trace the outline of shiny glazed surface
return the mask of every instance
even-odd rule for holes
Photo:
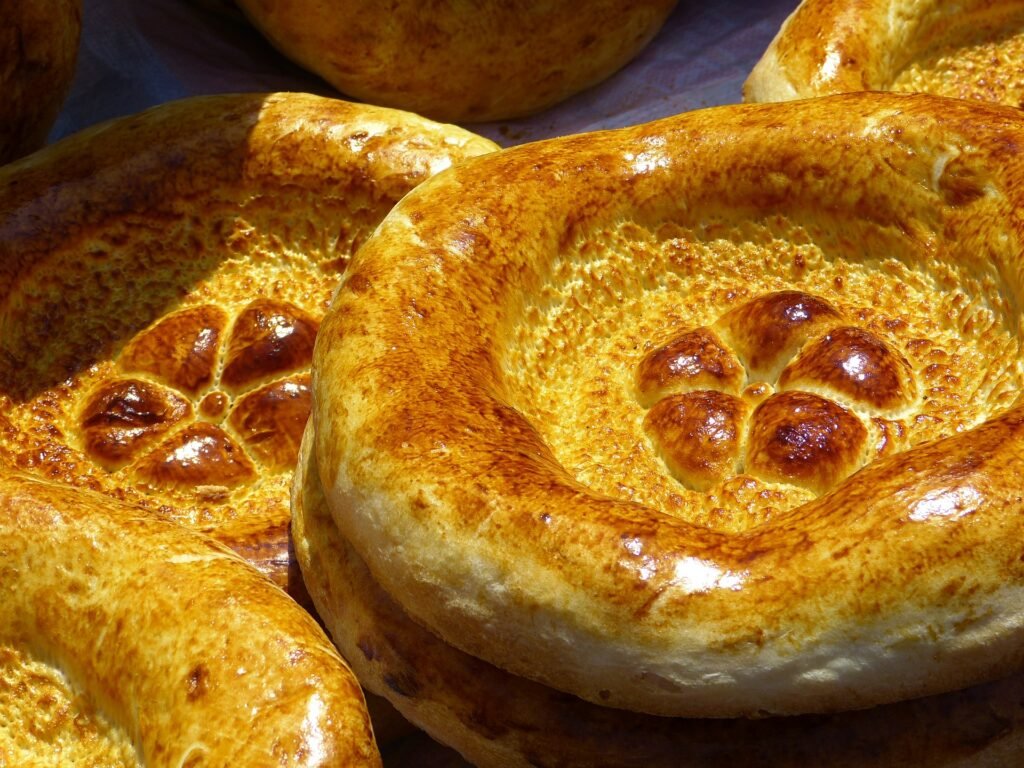
[[[675,5],[675,0],[593,0],[584,4],[558,0],[506,0],[500,3],[452,1],[378,3],[370,0],[238,0],[238,5],[273,44],[293,60],[321,77],[345,94],[371,103],[406,109],[439,120],[474,122],[507,119],[537,112],[605,79],[633,58],[656,34]]]
[[[888,90],[900,92],[922,92],[956,98],[971,98],[1014,106],[1024,106],[1024,3],[1019,0],[975,0],[953,3],[929,0],[804,0],[785,22],[744,85],[744,100],[754,102],[776,101],[863,90]]]
[[[423,179],[467,156],[492,150],[494,145],[467,132],[404,113],[300,94],[247,94],[197,98],[163,106],[81,133],[0,172],[0,313],[0,464],[125,499],[212,535],[236,549],[281,584],[299,587],[287,547],[288,489],[302,430],[309,412],[309,367],[318,324],[350,256],[397,200]]]
[[[194,532],[101,495],[5,471],[0,473],[0,728],[0,757],[14,765],[68,765],[75,756],[81,765],[211,766],[380,766],[380,762],[359,684],[321,629],[305,611],[231,551]]]
[[[1003,768],[1024,760],[1024,674],[952,693],[855,712],[752,720],[720,720],[663,718],[597,706],[508,673],[452,647],[414,622],[373,578],[365,564],[339,532],[326,501],[308,429],[297,468],[293,493],[293,530],[297,556],[319,615],[366,689],[390,700],[405,716],[439,740],[454,747],[476,766],[551,766],[589,768],[596,765],[689,768],[802,768],[812,764],[835,768]]]
[[[1020,555],[1024,415],[1017,404],[1024,380],[1019,347],[1021,144],[1024,126],[1017,110],[917,96],[859,94],[807,102],[706,110],[634,128],[538,143],[470,161],[416,189],[397,206],[355,259],[318,335],[312,386],[318,462],[334,520],[384,588],[414,617],[450,644],[514,673],[602,704],[659,714],[717,716],[847,710],[949,690],[1013,672],[1024,662],[1024,572]]]

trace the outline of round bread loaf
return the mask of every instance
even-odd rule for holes
[[[43,145],[70,88],[75,71],[81,28],[81,0],[0,0],[0,74],[0,164],[36,150]]]
[[[197,766],[380,766],[380,762],[359,684],[315,621],[298,605],[229,550],[199,534],[102,495],[5,471],[0,472],[0,760],[9,765]]]
[[[744,100],[756,102],[777,101],[862,90],[888,90],[900,92],[924,92],[951,97],[980,99],[1014,106],[1024,106],[1024,3],[1020,0],[967,0],[953,4],[936,0],[804,0],[786,20],[744,85]]]
[[[621,130],[548,140],[473,159],[423,184],[397,205],[352,262],[317,338],[313,383],[317,458],[332,514],[378,582],[416,619],[459,649],[518,674],[597,703],[665,715],[726,716],[847,710],[945,691],[1011,673],[1024,665],[1024,499],[1024,421],[1019,323],[1022,235],[1024,114],[1015,109],[934,97],[866,93],[780,104],[720,107]]]
[[[679,768],[801,768],[812,765],[834,768],[982,768],[1003,768],[1024,760],[1024,674],[949,694],[847,713],[752,720],[699,720],[656,717],[597,706],[510,674],[453,648],[414,622],[373,579],[362,560],[339,532],[326,503],[312,446],[312,430],[307,428],[295,477],[292,512],[296,554],[319,615],[365,688],[390,700],[399,711],[438,740],[456,748],[476,766],[556,766],[586,768],[597,765]]]
[[[309,367],[317,326],[349,257],[396,201],[422,180],[466,156],[494,150],[495,144],[457,128],[432,123],[412,114],[299,94],[194,97],[83,132],[0,171],[0,384],[0,463],[143,505],[226,542],[283,585],[289,583],[288,500],[291,474],[309,407]]]
[[[349,96],[377,104],[406,109],[440,120],[474,122],[508,119],[539,111],[605,79],[629,61],[654,37],[675,5],[676,0],[599,0],[588,2],[517,0],[498,3],[436,2],[401,2],[382,4],[366,0],[236,0],[254,24],[283,53]]]

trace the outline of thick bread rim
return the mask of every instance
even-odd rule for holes
[[[413,621],[375,581],[366,566],[335,526],[320,482],[310,421],[303,439],[293,484],[292,528],[297,558],[320,617],[365,689],[389,700],[405,717],[439,741],[455,748],[477,767],[557,765],[563,768],[590,768],[595,765],[682,768],[753,765],[763,768],[802,768],[810,764],[842,768],[1002,768],[1024,758],[1024,704],[1020,700],[1024,674],[961,691],[847,713],[747,720],[719,720],[666,718],[601,707],[513,675],[453,648]]]
[[[435,177],[403,199],[354,259],[317,338],[313,383],[316,447],[321,476],[336,522],[387,591],[414,617],[451,644],[505,669],[605,705],[678,716],[726,716],[850,709],[944,691],[1010,673],[1024,664],[1024,514],[1018,479],[1024,475],[1024,408],[1014,408],[963,434],[872,464],[821,497],[742,535],[712,532],[641,505],[594,494],[569,476],[528,421],[510,404],[495,352],[505,323],[530,292],[539,290],[549,260],[588,229],[620,220],[699,222],[705,210],[733,210],[749,217],[820,208],[920,237],[949,232],[951,257],[997,274],[1013,311],[1021,307],[1021,226],[1024,120],[1018,110],[930,97],[867,93],[781,104],[720,107],[617,131],[550,140],[472,160]],[[956,505],[956,517],[912,515],[936,496]]]
[[[204,536],[104,496],[7,472],[0,474],[0,639],[57,669],[133,740],[141,762],[147,766],[218,765],[261,766],[381,765],[359,683],[311,616],[231,551]]]
[[[437,153],[437,145],[479,154],[497,150],[495,143],[459,127],[429,120],[413,113],[303,93],[281,92],[221,94],[183,98],[91,127],[3,168],[0,207],[5,213],[0,264],[0,302],[21,270],[43,266],[50,252],[63,241],[110,219],[164,206],[176,198],[198,197],[220,185],[299,185],[343,191],[347,185],[357,185],[381,199],[398,199],[416,182],[450,166],[452,159]]]
[[[743,85],[743,97],[746,102],[772,102],[865,90],[887,90],[900,71],[932,42],[954,26],[966,27],[1024,8],[1020,0],[966,0],[954,4],[940,0],[804,0],[785,20]]]

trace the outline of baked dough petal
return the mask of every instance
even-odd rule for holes
[[[332,515],[375,578],[409,614],[448,643],[503,669],[600,704],[678,717],[843,711],[938,693],[1012,673],[1024,664],[1024,560],[1020,557],[1024,431],[1019,338],[1023,118],[1017,109],[927,96],[860,93],[798,102],[713,108],[617,131],[553,139],[474,159],[428,181],[403,199],[355,258],[318,334],[313,383],[317,459]],[[638,392],[638,370],[650,352],[700,328],[712,328],[744,368],[744,380],[721,385],[750,408],[681,404],[683,417],[646,419],[652,391]],[[751,347],[768,305],[793,327]],[[714,448],[714,472],[699,468],[702,440]],[[800,318],[813,306],[832,307],[809,325]]]

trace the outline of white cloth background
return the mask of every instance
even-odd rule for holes
[[[192,95],[244,91],[298,90],[337,95],[325,83],[297,68],[275,52],[254,30],[181,0],[84,0],[83,29],[76,80],[50,138],[56,139],[97,122],[138,111],[163,102]],[[741,84],[798,0],[682,0],[656,39],[628,66],[602,84],[536,116],[516,121],[466,126],[506,146],[551,136],[638,123],[688,110],[741,101]]]

